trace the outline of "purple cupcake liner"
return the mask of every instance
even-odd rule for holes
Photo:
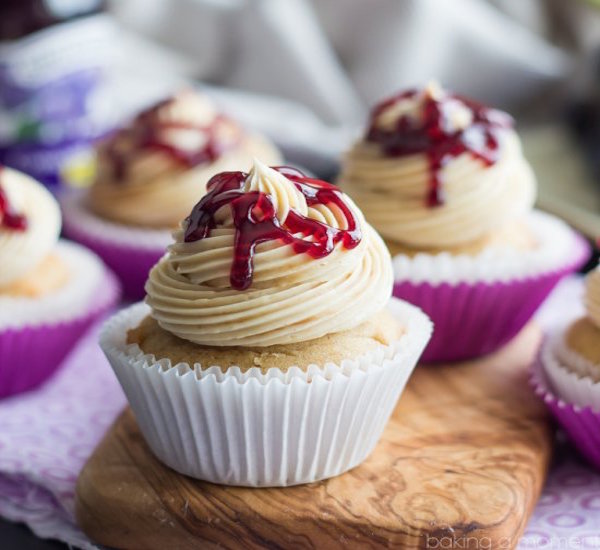
[[[144,286],[150,270],[165,253],[165,247],[149,248],[135,247],[130,245],[102,239],[88,233],[81,228],[69,223],[68,219],[65,215],[63,222],[63,231],[66,236],[94,251],[117,276],[120,280],[124,297],[133,301],[139,301],[145,297]]]
[[[544,402],[552,414],[568,435],[570,439],[584,457],[596,468],[600,469],[600,413],[594,411],[589,407],[582,408],[564,401],[553,393],[550,383],[546,375],[540,354],[539,353],[531,369],[530,382],[535,392]]]
[[[407,281],[395,282],[393,292],[395,296],[421,308],[434,323],[434,334],[422,357],[423,362],[447,362],[471,359],[493,352],[518,334],[562,277],[575,271],[585,263],[590,253],[589,244],[577,234],[577,243],[571,259],[559,269],[534,276],[503,282],[488,283],[484,282],[451,284],[445,283],[434,285],[428,282],[414,283]]]
[[[50,323],[0,330],[0,398],[6,397],[33,389],[49,378],[58,368],[72,347],[94,322],[102,317],[116,305],[120,296],[120,286],[115,276],[106,269],[106,274],[86,312],[72,319],[55,323]]]

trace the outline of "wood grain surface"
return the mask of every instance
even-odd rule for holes
[[[154,458],[144,441],[129,409],[122,414],[84,468],[78,481],[76,510],[79,524],[94,541],[110,547],[132,549],[261,548],[441,548],[502,549],[515,547],[541,491],[551,455],[552,437],[544,407],[535,399],[528,386],[526,368],[539,344],[540,334],[536,327],[528,327],[517,339],[495,355],[475,362],[449,366],[418,366],[376,450],[365,463],[342,476],[314,484],[281,489],[261,489],[226,487],[193,480],[170,470]]]

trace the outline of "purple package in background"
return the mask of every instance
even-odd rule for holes
[[[93,15],[50,26],[15,40],[0,42],[0,163],[22,171],[49,185],[65,182],[72,185],[82,185],[92,178],[94,164],[90,144],[109,131],[114,125],[108,88],[104,82],[104,74],[113,54],[112,46],[115,29],[110,19],[104,15]]]

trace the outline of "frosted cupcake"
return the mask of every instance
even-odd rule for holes
[[[119,285],[96,256],[78,245],[58,240],[61,226],[60,210],[56,201],[43,186],[24,174],[7,168],[0,168],[0,287],[0,398],[34,388],[48,378],[56,369],[68,351],[90,324],[117,302]]]
[[[405,91],[374,107],[367,132],[345,156],[339,182],[341,187],[354,197],[367,218],[384,237],[392,253],[395,279],[394,294],[422,308],[433,320],[437,329],[423,359],[434,361],[467,359],[493,351],[514,336],[530,318],[561,276],[574,270],[584,261],[588,252],[586,244],[560,220],[532,209],[536,192],[535,177],[523,154],[509,115],[445,91],[433,83],[425,88]]]
[[[354,203],[335,187],[290,168],[271,169],[256,161],[250,173],[230,172],[217,175],[208,183],[208,192],[174,234],[174,243],[148,276],[146,304],[132,305],[107,323],[100,342],[123,387],[147,442],[160,460],[181,473],[217,483],[254,486],[282,486],[310,482],[339,474],[361,463],[374,448],[416,362],[430,336],[431,323],[418,309],[392,297],[392,273],[389,254],[381,238],[366,222]]]
[[[557,419],[563,426],[573,441],[592,464],[600,468],[600,266],[587,276],[585,292],[586,315],[578,319],[549,337],[544,344],[540,353],[540,359],[535,366],[532,380],[538,394],[542,396]]]
[[[97,153],[97,176],[94,184],[85,195],[66,197],[63,205],[67,235],[95,250],[119,276],[129,297],[136,298],[143,296],[143,286],[149,270],[162,254],[170,239],[170,233],[187,214],[190,205],[201,198],[206,189],[206,182],[216,173],[227,170],[248,169],[253,157],[258,156],[273,164],[280,164],[281,158],[276,148],[263,137],[245,132],[237,123],[218,112],[208,98],[191,91],[184,91],[139,114],[130,124],[99,145]]]

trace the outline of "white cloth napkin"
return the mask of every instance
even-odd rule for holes
[[[404,86],[423,83],[435,77],[448,87],[502,107],[514,106],[527,101],[567,74],[570,64],[570,57],[542,37],[545,27],[541,2],[532,0],[524,3],[538,6],[538,11],[518,9],[521,0],[496,0],[494,5],[485,0],[303,0],[123,0],[115,5],[117,17],[124,23],[186,56],[194,66],[194,76],[220,85],[283,97],[304,104],[326,123],[336,125],[360,121],[368,105]]]
[[[420,85],[435,77],[448,88],[513,111],[537,102],[538,97],[574,70],[573,58],[546,39],[552,26],[545,0],[368,0],[124,0],[114,3],[114,15],[122,25],[122,76],[130,83],[147,82],[137,88],[142,97],[154,88],[181,76],[203,81],[226,110],[248,126],[267,133],[283,147],[289,159],[317,171],[332,170],[339,155],[362,128],[370,106],[383,97],[407,86]],[[119,93],[120,99],[136,103],[137,94]]]
[[[77,527],[74,516],[75,486],[79,472],[126,402],[119,385],[97,344],[99,327],[95,327],[83,338],[66,360],[61,370],[39,389],[0,401],[0,516],[10,520],[26,523],[38,537],[61,540],[78,548],[89,549],[96,548]]]

